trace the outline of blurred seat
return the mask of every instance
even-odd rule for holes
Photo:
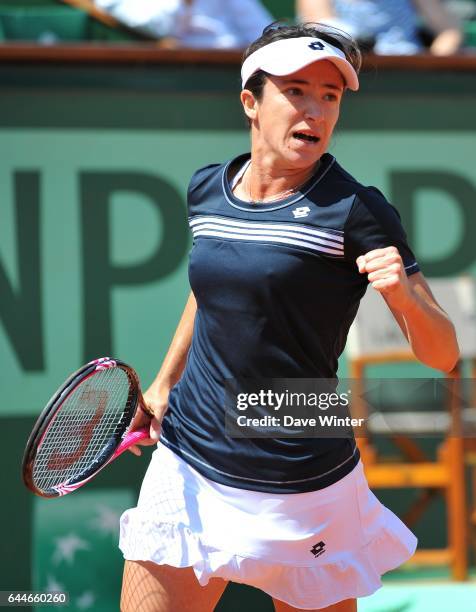
[[[52,44],[64,41],[84,41],[87,37],[88,17],[86,13],[68,7],[58,6],[18,6],[2,5],[0,1],[0,25],[3,32],[4,39],[8,41],[32,41],[44,44]]]
[[[15,2],[4,0],[0,0],[0,41],[26,41],[47,45],[74,42],[105,41],[115,42],[144,40],[144,36],[122,26],[111,16],[96,8],[92,0],[19,0]]]
[[[418,550],[411,563],[426,565],[450,565],[454,580],[464,580],[467,576],[467,515],[464,467],[465,453],[469,462],[474,462],[476,474],[476,445],[471,449],[471,439],[464,440],[461,428],[475,425],[474,408],[461,409],[460,387],[464,361],[469,361],[473,377],[476,373],[476,334],[475,279],[468,276],[454,279],[431,279],[430,286],[437,300],[449,315],[455,325],[461,350],[461,361],[440,387],[449,391],[443,400],[426,412],[418,412],[418,393],[410,398],[414,405],[401,406],[390,414],[370,414],[369,389],[372,385],[369,375],[372,366],[417,362],[390,311],[379,294],[369,288],[361,304],[358,314],[350,331],[347,346],[351,378],[356,379],[358,400],[353,401],[354,415],[368,417],[366,430],[357,432],[359,447],[370,488],[416,488],[420,492],[403,519],[411,526],[420,518],[432,500],[440,494],[444,495],[447,521],[447,546],[442,549]],[[380,434],[389,437],[399,450],[398,461],[388,461],[376,451],[375,440]],[[434,457],[423,447],[424,438],[439,436],[442,441]],[[436,372],[421,365],[427,378],[435,378]],[[398,386],[393,391],[394,396],[399,394]],[[476,512],[473,517],[476,525]]]

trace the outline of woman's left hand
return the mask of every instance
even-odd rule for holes
[[[356,262],[360,273],[366,273],[373,288],[382,294],[391,307],[403,313],[412,300],[412,291],[407,277],[402,259],[397,248],[393,246],[382,248],[373,250],[357,258]]]

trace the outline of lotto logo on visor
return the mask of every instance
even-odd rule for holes
[[[325,48],[324,44],[319,41],[314,41],[316,42],[313,42],[308,45],[309,47],[310,48],[314,50],[324,50]]]
[[[283,76],[291,74],[317,61],[327,60],[333,63],[342,74],[347,88],[357,92],[359,85],[357,73],[342,51],[336,47],[320,39],[312,37],[282,39],[271,43],[259,49],[250,55],[243,63],[241,72],[242,80],[242,87],[245,88],[247,81],[256,71],[261,70],[275,76]]]

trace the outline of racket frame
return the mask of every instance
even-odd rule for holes
[[[63,488],[71,485],[76,488],[87,482],[113,459],[117,448],[128,432],[139,407],[143,404],[139,380],[137,375],[133,368],[120,360],[107,358],[100,358],[83,366],[75,372],[57,389],[44,408],[37,419],[26,444],[22,462],[22,476],[25,486],[38,496],[52,498],[64,495]],[[79,474],[61,484],[49,489],[40,489],[35,485],[33,477],[33,469],[39,445],[53,422],[62,404],[79,385],[99,371],[117,367],[121,369],[127,374],[129,382],[129,396],[126,404],[124,424],[103,448],[92,463]]]

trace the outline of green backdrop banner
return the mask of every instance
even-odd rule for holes
[[[0,341],[2,376],[9,381],[0,406],[2,415],[35,414],[60,380],[87,359],[112,354],[134,365],[146,384],[157,370],[185,302],[188,289],[187,260],[190,239],[186,219],[186,187],[195,167],[230,157],[248,148],[248,135],[245,130],[216,132],[187,131],[81,130],[16,129],[0,133],[0,200],[2,221],[0,227],[0,314],[2,322]],[[365,183],[378,185],[398,207],[423,270],[428,276],[455,275],[473,268],[476,258],[473,235],[476,224],[476,183],[474,177],[474,134],[457,132],[371,132],[341,130],[336,133],[331,150],[346,168]]]

